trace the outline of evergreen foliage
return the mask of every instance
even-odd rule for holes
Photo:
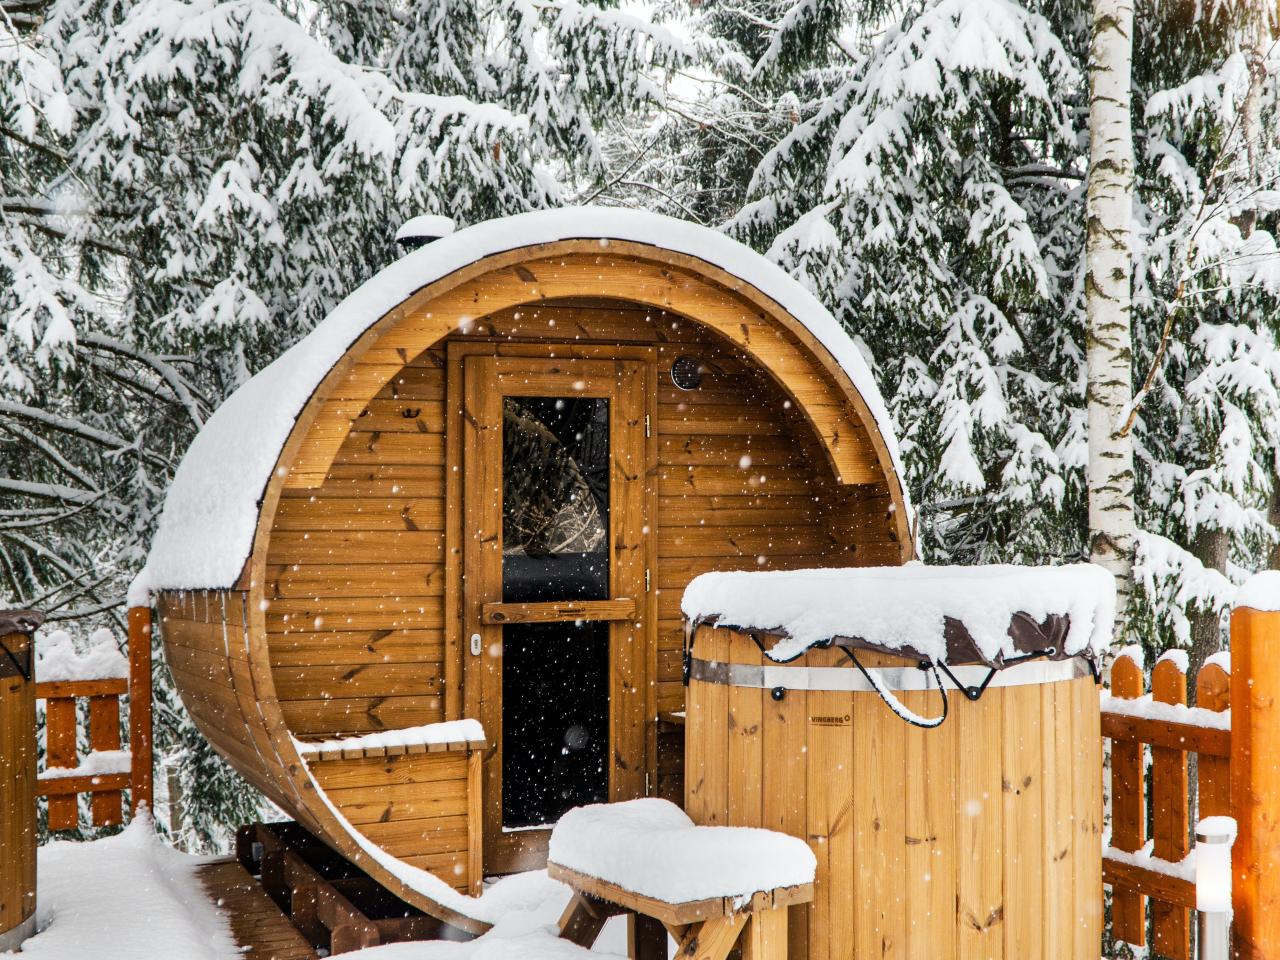
[[[910,486],[921,511],[922,554],[930,562],[1039,561],[1087,558],[1083,260],[1089,7],[1077,0],[948,0],[830,5],[799,0],[704,4],[689,32],[700,39],[700,72],[679,92],[685,102],[648,124],[649,142],[667,145],[675,158],[646,157],[646,172],[694,181],[683,193],[696,212],[764,251],[815,289],[863,344],[882,382],[904,443]],[[1275,488],[1277,367],[1277,121],[1280,33],[1266,5],[1188,2],[1141,6],[1135,55],[1136,208],[1135,382],[1154,369],[1152,385],[1137,407],[1140,610],[1133,627],[1157,646],[1196,643],[1198,659],[1219,645],[1218,619],[1244,572],[1264,566],[1277,535],[1267,506]]]
[[[0,594],[65,619],[110,616],[121,626],[123,590],[141,562],[169,480],[192,435],[223,397],[304,334],[353,288],[394,257],[394,229],[411,214],[443,213],[462,224],[553,205],[600,174],[605,160],[599,132],[605,122],[661,100],[663,72],[683,60],[684,46],[666,31],[620,10],[570,0],[319,0],[4,0],[0,5],[0,275],[0,482]],[[221,823],[240,823],[251,799],[190,725],[161,676],[157,747],[180,764],[193,838],[214,839]]]

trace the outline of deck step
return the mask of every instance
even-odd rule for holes
[[[232,857],[201,865],[196,872],[211,899],[228,919],[233,937],[247,960],[317,960],[318,954],[265,892],[259,882],[253,877]]]

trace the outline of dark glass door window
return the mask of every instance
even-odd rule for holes
[[[586,397],[505,397],[503,407],[503,600],[508,604],[609,599],[609,399]],[[609,623],[573,621],[545,623],[514,623],[503,625],[503,687],[502,820],[507,828],[552,824],[572,806],[608,800],[609,674]]]
[[[609,670],[609,624],[598,622],[510,624],[503,627],[503,695],[502,812],[504,828],[554,824],[570,807],[608,801]]]
[[[609,598],[609,401],[601,397],[506,397],[503,412],[503,600],[509,603],[572,600],[601,600]]]

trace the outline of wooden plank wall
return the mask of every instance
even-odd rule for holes
[[[686,743],[686,810],[696,823],[770,828],[807,838],[819,862],[813,904],[792,909],[789,956],[796,960],[833,960],[851,957],[977,960],[1096,960],[1101,944],[1101,745],[1096,688],[1089,677],[1067,682],[989,689],[977,704],[952,696],[950,718],[939,729],[925,730],[905,724],[872,694],[790,691],[778,702],[765,690],[692,682],[687,721],[699,734]],[[759,666],[763,657],[751,639],[731,631],[701,628],[695,643],[695,656]],[[904,694],[904,703],[924,716],[935,716],[941,706],[937,694]],[[849,666],[837,650],[812,650],[797,666]],[[859,656],[866,666],[903,664],[900,659],[869,653]]]
[[[444,358],[442,349],[428,351],[404,368],[366,409],[344,409],[341,387],[328,404],[336,423],[325,429],[351,428],[324,484],[315,490],[285,490],[276,514],[268,547],[266,580],[268,648],[277,694],[287,724],[298,737],[360,733],[441,721],[444,527]],[[369,375],[357,364],[352,380]]]
[[[363,835],[389,850],[406,863],[432,872],[463,893],[478,893],[479,863],[471,863],[469,805],[478,785],[473,782],[472,755],[462,750],[446,753],[346,760],[310,761],[309,768],[317,783]]]
[[[303,737],[356,733],[443,720],[444,518],[449,509],[444,485],[445,355],[442,343],[411,360],[366,408],[353,409],[340,386],[312,435],[350,429],[327,478],[318,489],[285,489],[268,545],[267,618],[271,662],[281,706],[294,734]],[[797,409],[738,352],[686,320],[620,302],[581,301],[507,310],[478,321],[464,339],[601,341],[654,346],[660,355],[658,506],[658,711],[682,710],[680,594],[691,578],[707,570],[799,567],[812,564],[898,562],[900,547],[889,539],[887,489],[880,483],[836,490],[829,468]],[[666,374],[671,360],[685,352],[705,361],[707,376],[697,392],[679,391]],[[356,385],[389,359],[380,355],[356,365],[346,384]],[[851,438],[874,464],[866,435]]]
[[[258,694],[251,677],[247,650],[245,594],[238,591],[164,591],[155,602],[167,666],[197,727],[241,775],[284,809],[297,810],[300,805],[285,798],[290,784],[259,715]]]

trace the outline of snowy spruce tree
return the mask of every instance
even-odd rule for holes
[[[1139,372],[1146,371],[1134,417],[1148,504],[1138,560],[1155,616],[1153,626],[1191,647],[1193,670],[1220,645],[1222,616],[1244,572],[1274,565],[1277,529],[1267,507],[1276,495],[1275,464],[1280,445],[1280,359],[1275,344],[1280,315],[1280,257],[1275,236],[1280,167],[1277,24],[1265,5],[1212,5],[1190,24],[1164,17],[1139,50],[1138,88],[1147,91],[1141,120],[1146,151],[1142,158],[1139,260],[1135,292],[1146,330],[1137,340]]]
[[[60,619],[111,618],[121,627],[125,586],[142,561],[169,478],[193,434],[223,397],[310,329],[343,295],[395,257],[393,231],[410,214],[444,213],[462,224],[556,204],[599,177],[605,161],[599,132],[606,124],[662,96],[661,77],[683,57],[683,46],[665,31],[617,10],[575,0],[373,0],[367,2],[268,0],[0,0],[0,437],[0,591],[8,604],[41,607]],[[157,727],[160,750],[179,763],[195,840],[215,839],[216,825],[251,818],[256,803],[197,735],[161,678]]]
[[[686,29],[698,42],[698,62],[659,113],[625,134],[611,190],[620,199],[680,212],[664,169],[691,182],[681,204],[759,248],[816,290],[865,347],[897,421],[914,498],[920,506],[922,552],[930,562],[1045,561],[1088,558],[1085,292],[1090,3],[929,0],[907,3],[760,1],[704,4]],[[1277,31],[1272,15],[1257,4],[1138,4],[1132,99],[1134,186],[1133,376],[1135,389],[1154,371],[1137,407],[1118,406],[1113,429],[1134,443],[1137,604],[1133,630],[1160,650],[1173,643],[1217,649],[1219,615],[1244,571],[1262,567],[1275,543],[1275,423],[1275,294]],[[661,187],[626,188],[639,175]]]

